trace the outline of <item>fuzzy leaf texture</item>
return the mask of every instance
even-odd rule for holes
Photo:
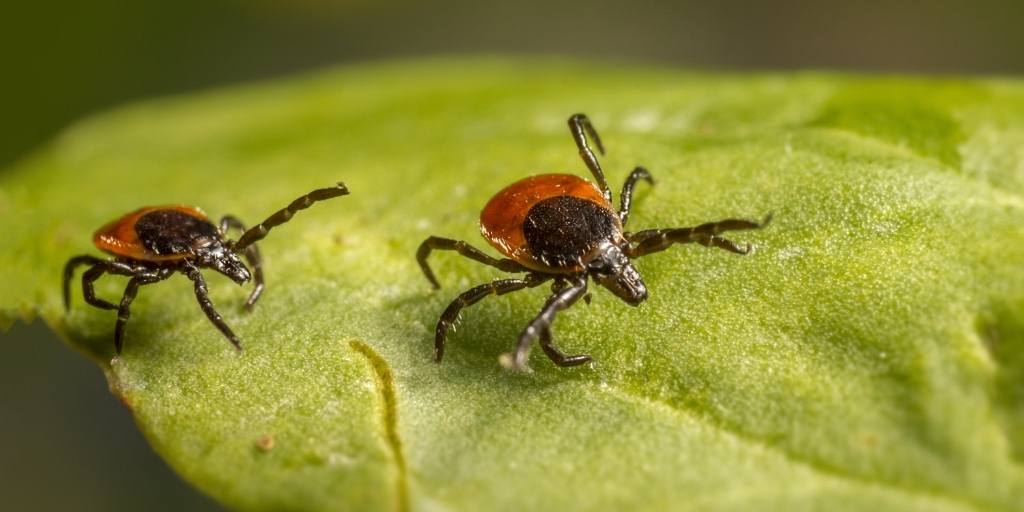
[[[191,483],[230,507],[245,510],[894,510],[949,511],[1022,510],[1024,501],[1024,83],[1012,80],[842,76],[823,74],[716,75],[552,61],[434,59],[352,67],[280,81],[130,105],[76,124],[46,148],[0,174],[1,320],[40,317],[73,347],[98,363],[156,451]],[[504,184],[542,172],[572,172],[589,178],[564,123],[577,110],[589,114],[609,151],[602,164],[615,191],[635,164],[647,166],[659,183],[638,186],[630,228],[681,227],[729,217],[775,217],[769,229],[728,235],[756,247],[747,257],[687,244],[636,261],[652,295],[635,309],[603,290],[556,318],[553,338],[568,353],[591,353],[594,364],[560,370],[534,349],[530,373],[509,373],[497,363],[549,294],[547,286],[485,300],[465,311],[441,365],[431,362],[435,320],[457,293],[503,274],[445,251],[431,256],[443,289],[433,292],[413,259],[418,244],[430,234],[462,239],[495,254],[478,235],[478,211]],[[212,299],[246,347],[238,354],[202,314],[184,276],[143,288],[132,309],[123,356],[112,363],[115,313],[87,307],[75,280],[72,311],[64,314],[60,296],[61,265],[73,254],[98,254],[89,241],[98,226],[142,205],[177,203],[198,205],[214,218],[231,212],[252,225],[303,192],[345,181],[353,195],[313,206],[261,241],[268,289],[252,314],[241,311],[247,291],[208,271]],[[126,279],[106,276],[98,285],[99,295],[116,302]]]

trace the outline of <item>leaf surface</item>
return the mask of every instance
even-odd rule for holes
[[[1024,490],[1024,84],[1012,81],[818,75],[711,75],[550,61],[434,60],[353,67],[277,82],[136,104],[81,122],[40,152],[0,175],[0,229],[4,233],[0,321],[39,315],[74,347],[98,362],[156,450],[189,481],[224,503],[240,509],[457,510],[1022,510]],[[441,366],[431,362],[434,322],[455,294],[501,274],[446,252],[431,257],[444,289],[433,293],[414,262],[415,249],[430,234],[462,239],[490,252],[478,234],[478,211],[498,188],[541,171],[586,174],[564,122],[575,111],[588,112],[609,150],[602,162],[615,189],[636,164],[648,167],[659,183],[638,188],[629,228],[680,227],[730,217],[776,216],[770,228],[728,236],[756,247],[749,256],[685,245],[637,261],[652,296],[632,309],[604,290],[557,317],[554,341],[569,353],[589,352],[593,365],[560,370],[534,350],[531,373],[509,373],[497,363],[546,298],[547,287],[487,299],[465,311]],[[253,313],[240,310],[247,292],[208,272],[213,301],[246,346],[239,355],[206,320],[183,276],[143,288],[133,307],[124,356],[112,362],[114,313],[87,307],[76,287],[70,314],[60,304],[60,268],[70,255],[93,252],[89,234],[106,221],[145,204],[194,203],[215,218],[230,212],[253,224],[300,194],[340,179],[353,195],[314,206],[261,242],[269,287]],[[102,296],[116,301],[126,280],[108,276],[97,287]]]

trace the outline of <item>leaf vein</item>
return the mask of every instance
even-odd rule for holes
[[[382,403],[382,421],[385,432],[385,440],[392,452],[397,471],[396,483],[397,489],[397,511],[404,512],[410,510],[408,491],[408,484],[407,465],[398,431],[397,394],[395,390],[393,374],[386,360],[367,344],[358,340],[352,340],[348,343],[358,353],[366,359],[370,368],[373,372]]]

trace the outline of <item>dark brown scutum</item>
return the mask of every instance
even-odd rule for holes
[[[523,230],[527,244],[534,257],[552,267],[565,267],[579,265],[584,257],[603,241],[617,238],[619,230],[616,213],[591,201],[570,196],[558,196],[541,201],[531,208],[524,221]]]
[[[136,233],[146,249],[160,255],[188,253],[196,240],[204,238],[213,239],[219,239],[218,228],[209,222],[176,210],[158,210],[146,214],[139,218],[135,226]]]

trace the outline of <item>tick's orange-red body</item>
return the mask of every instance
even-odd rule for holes
[[[552,344],[551,324],[557,313],[570,307],[582,298],[589,303],[588,282],[592,280],[631,306],[640,305],[648,296],[646,286],[631,259],[663,250],[676,243],[697,243],[745,255],[749,251],[720,236],[723,231],[762,228],[771,217],[760,223],[743,219],[729,219],[689,227],[625,232],[635,185],[641,180],[653,184],[653,178],[645,168],[638,166],[629,174],[622,188],[620,208],[616,210],[611,203],[611,192],[598,161],[588,142],[592,140],[600,153],[605,152],[596,131],[584,114],[573,114],[568,121],[569,129],[581,157],[595,179],[597,185],[572,174],[544,174],[523,179],[501,190],[486,205],[481,212],[480,226],[483,237],[506,258],[495,258],[463,241],[433,236],[424,240],[417,252],[417,259],[427,280],[436,288],[441,287],[426,261],[432,250],[450,250],[475,261],[506,272],[525,273],[525,277],[498,279],[466,290],[453,300],[440,316],[435,331],[435,361],[442,361],[447,335],[464,307],[473,305],[489,295],[502,295],[552,282],[552,293],[541,310],[520,334],[514,353],[503,356],[502,364],[514,369],[526,369],[530,345],[536,340],[555,365],[566,367],[584,364],[592,359],[586,354],[566,355]]]
[[[115,257],[105,261],[90,255],[81,255],[70,258],[64,268],[62,285],[65,308],[70,309],[70,284],[76,268],[85,265],[90,266],[82,275],[82,289],[86,302],[98,308],[119,311],[114,332],[115,352],[121,354],[125,327],[130,315],[130,307],[140,287],[163,281],[175,273],[183,274],[193,281],[196,299],[206,316],[237,349],[241,349],[240,341],[213,306],[201,269],[206,268],[216,271],[240,285],[254,279],[255,285],[244,305],[249,310],[260,296],[264,287],[260,255],[255,243],[264,238],[272,228],[290,220],[296,212],[307,208],[316,202],[348,194],[347,188],[340,182],[334,187],[315,190],[296,199],[252,229],[246,230],[242,222],[229,214],[215,224],[198,208],[181,204],[142,207],[102,226],[93,235],[94,246]],[[93,283],[107,273],[130,277],[119,305],[97,297]],[[238,240],[230,240],[225,237],[229,228],[244,232]],[[240,259],[245,257],[252,271]]]
[[[504,255],[533,270],[561,273],[577,272],[581,270],[580,266],[562,267],[553,267],[538,260],[528,245],[524,231],[524,223],[532,208],[543,200],[558,197],[573,197],[591,202],[613,214],[615,210],[602,193],[593,183],[575,175],[563,174],[544,174],[523,179],[505,188],[496,194],[481,211],[480,226],[483,237],[496,249]]]
[[[93,236],[93,244],[101,250],[115,256],[137,260],[156,262],[164,262],[181,260],[186,257],[187,253],[165,254],[158,254],[145,246],[136,229],[140,219],[148,214],[161,211],[172,211],[180,213],[212,226],[206,214],[196,207],[184,205],[165,205],[140,208],[108,223],[96,231]]]

